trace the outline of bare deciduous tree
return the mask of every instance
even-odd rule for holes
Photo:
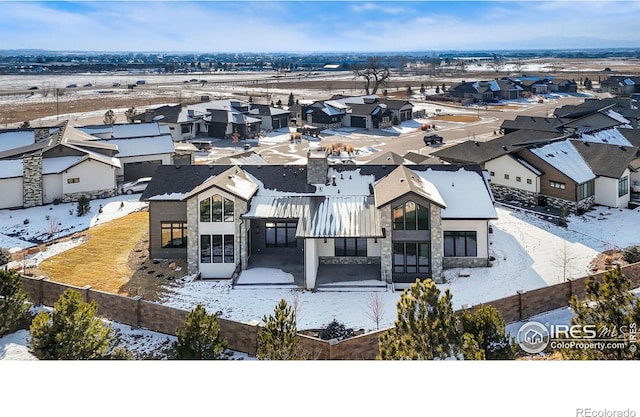
[[[492,61],[488,63],[488,67],[493,70],[497,73],[503,70],[505,66],[505,62],[503,58],[499,57],[495,57]]]
[[[378,292],[374,292],[369,295],[367,300],[366,309],[367,316],[375,322],[376,326],[376,330],[379,330],[380,324],[384,318],[385,312],[384,305],[384,301]]]
[[[356,77],[365,79],[365,91],[367,95],[372,94],[376,94],[379,88],[387,85],[390,78],[390,68],[382,63],[380,57],[369,57],[366,66],[356,65],[353,70]]]
[[[523,69],[525,66],[524,62],[521,60],[516,60],[512,62],[511,63],[515,72],[520,73]]]

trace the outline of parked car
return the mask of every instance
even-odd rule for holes
[[[443,139],[442,136],[435,134],[431,134],[433,135],[428,135],[424,136],[423,140],[426,146],[433,145],[439,143],[443,143]]]
[[[117,82],[114,82],[112,86],[115,87],[119,87],[121,84]]]
[[[137,86],[138,85],[142,85],[146,84],[146,81],[144,80],[140,80],[136,81]]]
[[[124,194],[130,194],[134,193],[143,192],[146,188],[148,184],[151,180],[151,177],[144,177],[132,182],[128,182],[122,185],[121,192]]]
[[[77,86],[77,84],[70,84],[65,87],[67,88],[76,88]]]
[[[29,90],[38,90],[39,87],[35,86],[33,86],[28,89]]]
[[[92,87],[92,84],[91,83],[87,83],[82,86],[84,87]]]

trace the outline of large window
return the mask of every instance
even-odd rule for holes
[[[200,263],[234,263],[234,235],[200,235]]]
[[[393,221],[393,230],[429,230],[429,210],[425,207],[410,201],[406,202],[406,203],[393,207],[392,211]]]
[[[477,231],[444,231],[444,257],[477,257]]]
[[[187,248],[187,227],[186,223],[161,223],[161,248]]]
[[[415,242],[401,243],[393,243],[393,273],[429,273],[429,268],[430,252],[428,243],[417,243]]]
[[[628,194],[629,190],[628,176],[625,176],[619,179],[618,188],[618,193],[619,197],[621,197]]]
[[[577,189],[578,197],[577,195],[578,200],[581,200],[591,196],[594,195],[594,181],[590,181],[585,183],[578,185]]]
[[[266,247],[296,247],[297,245],[295,234],[296,234],[297,221],[289,221],[285,222],[265,222],[265,243]]]
[[[367,256],[367,240],[364,238],[345,238],[343,239],[334,239],[335,252],[335,256],[344,256],[363,257]]]
[[[234,201],[217,194],[212,197],[204,199],[200,201],[200,222],[232,222],[234,218]]]

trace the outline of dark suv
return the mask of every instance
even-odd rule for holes
[[[423,140],[426,146],[437,144],[435,143],[443,143],[443,139],[441,135],[431,134],[433,135],[428,135],[424,136]]]

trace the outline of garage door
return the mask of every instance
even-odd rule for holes
[[[365,117],[355,116],[351,116],[351,126],[354,127],[362,128],[366,128],[366,119]]]
[[[152,161],[148,161],[127,163],[124,164],[124,181],[133,181],[139,178],[146,177],[152,177],[156,169],[163,162],[160,160],[156,160]]]

